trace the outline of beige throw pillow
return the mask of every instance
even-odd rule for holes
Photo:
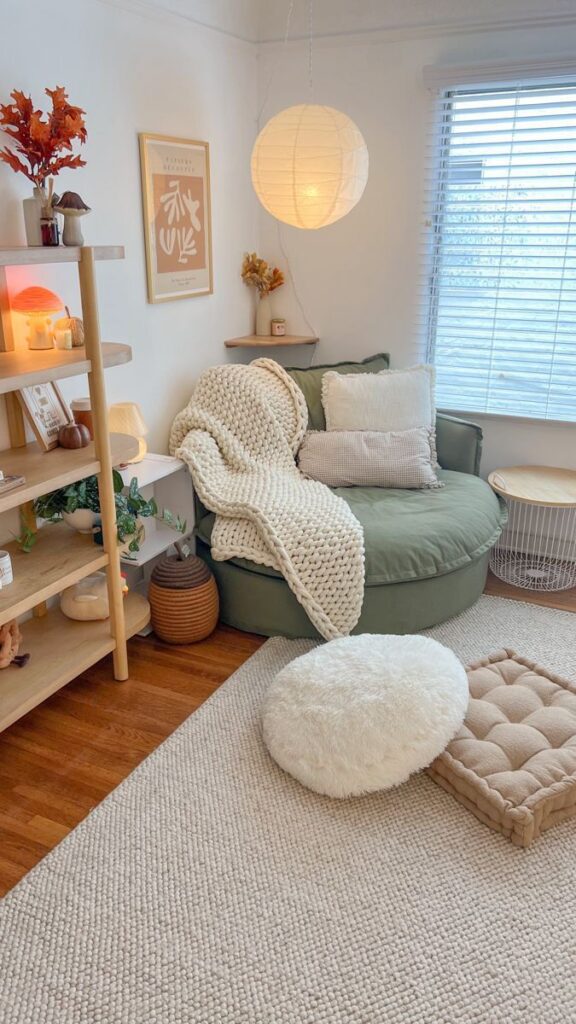
[[[424,427],[432,431],[432,458],[436,465],[435,426],[436,415],[435,402],[435,371],[432,366],[419,365],[407,369],[349,376],[330,371],[324,373],[322,381],[322,402],[325,414],[327,431],[348,430],[395,432]]]
[[[356,431],[311,431],[306,434],[298,453],[298,465],[303,475],[332,487],[367,486],[394,488],[429,488],[442,486],[435,473],[431,447],[431,431],[427,428],[416,428],[411,430],[396,432]]]

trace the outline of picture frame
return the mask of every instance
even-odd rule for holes
[[[49,451],[58,446],[58,434],[61,427],[72,421],[72,414],[56,382],[46,382],[29,386],[17,391],[18,399],[29,423],[40,445],[44,451]]]
[[[210,176],[210,158],[208,142],[140,132],[139,138],[147,278],[148,302],[155,303],[211,294],[213,290]]]

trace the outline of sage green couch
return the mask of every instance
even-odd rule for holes
[[[439,623],[472,605],[484,590],[490,549],[500,534],[505,518],[505,508],[489,487],[478,475],[483,434],[477,425],[440,414],[437,419],[437,445],[443,489],[410,490],[357,487],[334,489],[348,504],[365,529],[365,592],[362,613],[355,632],[392,633],[413,632]],[[315,637],[319,635],[278,571],[239,558],[220,563],[211,559],[210,544],[214,515],[197,502],[196,536],[198,553],[214,572],[220,593],[221,621],[242,630],[269,636]],[[326,429],[320,397],[321,375],[329,366],[289,371],[302,388],[307,401],[310,429]],[[360,363],[333,364],[339,372],[375,372],[388,366],[388,357],[384,353]]]

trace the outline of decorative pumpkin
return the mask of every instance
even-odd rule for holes
[[[72,347],[82,347],[84,344],[84,327],[82,319],[78,317],[71,317],[69,307],[65,306],[67,316],[56,321],[54,328],[61,330],[70,330],[72,338]]]
[[[71,422],[61,427],[58,434],[58,442],[61,447],[68,449],[76,449],[85,447],[90,443],[91,439],[90,430],[82,423]]]

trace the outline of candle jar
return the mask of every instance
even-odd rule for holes
[[[73,346],[72,341],[72,333],[71,329],[66,329],[55,327],[54,330],[54,339],[55,347],[60,350],[71,350]]]
[[[90,397],[72,400],[70,407],[73,415],[74,422],[85,425],[89,431],[91,439],[94,439],[93,420]]]
[[[286,323],[285,319],[281,318],[273,318],[271,321],[271,332],[272,336],[286,336]]]

